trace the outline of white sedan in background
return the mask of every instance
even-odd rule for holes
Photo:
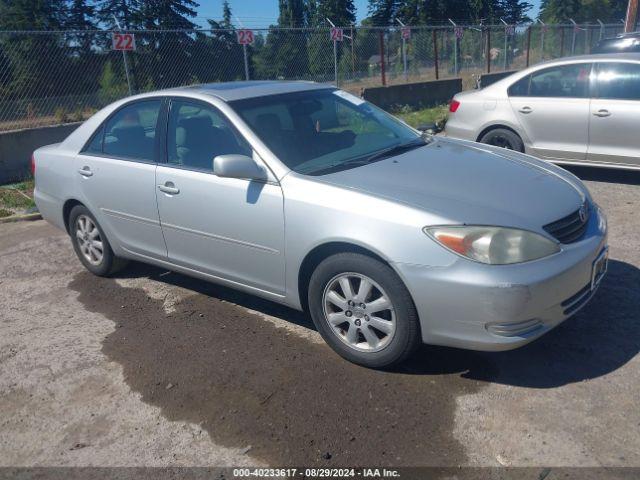
[[[555,163],[588,165],[640,170],[640,137],[637,132],[640,121],[640,53],[578,56],[560,59],[540,64],[514,74],[483,89],[459,93],[452,99],[446,133],[449,137],[475,141],[531,154]]]

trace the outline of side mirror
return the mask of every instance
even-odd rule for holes
[[[213,173],[220,177],[256,180],[267,180],[268,176],[266,170],[260,166],[251,158],[247,156],[238,154],[217,155],[213,161]]]

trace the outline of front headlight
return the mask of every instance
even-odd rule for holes
[[[498,265],[511,264],[525,262],[545,257],[561,251],[558,244],[541,235],[528,231],[510,228],[483,226],[441,226],[439,227],[424,227],[424,232],[443,246],[456,253],[472,260],[487,264]]]

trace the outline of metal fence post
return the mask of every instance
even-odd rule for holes
[[[576,23],[573,19],[569,19],[573,26],[572,43],[571,50],[571,54],[573,55],[575,54],[575,50],[576,38],[578,28]]]
[[[507,61],[508,53],[507,55],[508,47],[508,30],[507,32],[508,25],[501,17],[500,21],[504,24],[504,54],[503,67],[503,71],[507,71]]]
[[[491,73],[491,30],[490,26],[488,26],[486,32],[487,32],[486,41],[486,69],[487,73]]]
[[[603,38],[605,27],[603,22],[599,19],[597,19],[598,24],[599,22],[600,27],[599,40],[602,40]]]
[[[126,52],[125,50],[122,50],[123,60],[125,73],[128,87],[129,95],[133,94],[130,77],[129,69]],[[120,23],[115,15],[112,15],[115,22],[119,30],[121,29]]]
[[[385,57],[384,46],[384,31],[380,29],[379,34],[379,48],[380,60],[381,74],[381,78],[382,86],[386,86],[385,67],[385,60],[384,55]]]
[[[334,66],[334,71],[335,85],[338,86],[338,71],[337,50],[337,42],[335,39],[333,42],[333,46]]]
[[[248,56],[247,45],[243,44],[244,65],[245,71],[245,77],[246,81],[250,81],[249,70]]]
[[[434,53],[434,59],[435,77],[437,81],[439,78],[439,74],[438,53],[437,37],[437,33],[436,29],[432,29],[432,34]]]
[[[561,26],[560,29],[561,33],[560,50],[560,57],[564,56],[564,46],[565,34],[565,30],[564,26]]]
[[[405,82],[408,82],[408,71],[407,67],[406,46],[406,40],[404,34],[404,29],[405,25],[400,19],[396,18],[396,20],[401,26],[402,27],[401,34],[402,46],[401,44],[402,49],[403,65],[403,71],[405,79]]]
[[[453,25],[454,51],[454,75],[458,76],[458,42],[457,27],[456,23],[452,20],[448,18],[449,22]]]
[[[538,21],[541,25],[540,41],[541,59],[542,60],[544,60],[544,39],[546,31],[546,25],[542,20],[538,19]]]
[[[527,30],[526,52],[526,67],[529,67],[530,63],[530,50],[531,44],[532,26],[530,25]]]

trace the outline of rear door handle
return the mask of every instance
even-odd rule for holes
[[[611,116],[611,114],[608,110],[604,109],[602,109],[595,112],[592,114],[598,117],[607,117]]]
[[[78,170],[78,173],[84,177],[91,177],[93,174],[89,166],[83,166],[82,168]]]
[[[531,113],[534,110],[530,107],[526,106],[520,109],[519,110],[520,113],[527,114]]]
[[[158,189],[163,192],[167,194],[174,195],[179,194],[180,190],[177,188],[173,182],[168,181],[163,184],[158,185]]]

